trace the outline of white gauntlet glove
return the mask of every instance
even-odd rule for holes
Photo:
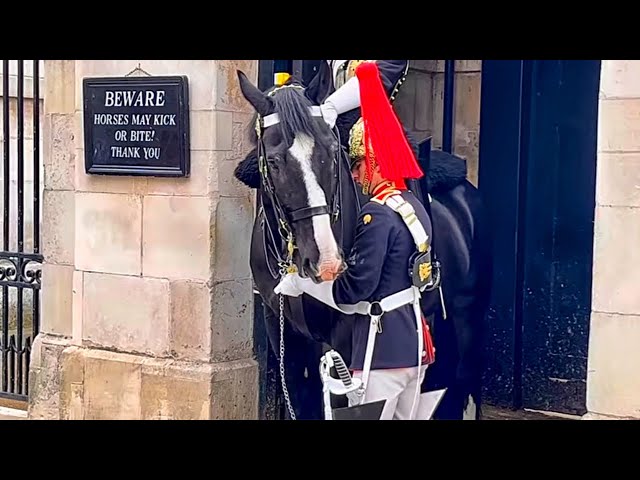
[[[321,112],[324,120],[331,129],[333,129],[335,125],[338,116],[338,112],[333,104],[326,102],[320,106]]]
[[[323,282],[319,284],[315,284],[310,278],[301,278],[297,272],[292,274],[287,274],[274,289],[274,293],[295,297],[299,297],[302,293],[306,293],[311,296],[333,308],[339,310],[339,308],[335,303],[332,292],[333,282]]]
[[[357,77],[353,77],[326,99],[324,103],[320,106],[323,117],[326,123],[333,128],[337,119],[338,115],[347,112],[360,106],[360,102],[359,81]]]
[[[292,274],[287,274],[274,289],[274,293],[295,297],[300,296],[303,292],[333,308],[347,314],[352,314],[356,313],[356,306],[350,305],[336,304],[333,294],[333,289],[334,281],[327,281],[316,284],[310,278],[301,278],[297,272]]]
[[[278,285],[274,289],[274,293],[288,296],[297,297],[301,295],[303,291],[297,284],[297,280],[302,280],[297,273],[292,274],[288,274],[284,276]]]

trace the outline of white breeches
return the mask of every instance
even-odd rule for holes
[[[418,410],[420,398],[420,386],[425,376],[427,365],[419,367],[374,370],[370,371],[364,403],[385,399],[387,400],[380,420],[413,420]],[[357,378],[362,378],[362,371],[356,371],[352,377]],[[410,416],[413,406],[413,417]]]

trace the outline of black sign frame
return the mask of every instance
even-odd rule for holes
[[[86,174],[140,176],[167,177],[190,177],[190,125],[189,88],[187,76],[171,75],[169,76],[132,76],[88,77],[83,79],[84,132],[85,170]],[[94,148],[94,130],[99,127],[94,126],[94,113],[105,113],[96,111],[94,98],[91,93],[97,89],[113,88],[118,89],[129,89],[133,87],[155,88],[162,87],[176,89],[178,98],[177,103],[176,121],[178,130],[178,158],[171,162],[171,166],[144,164],[120,163],[115,159],[110,158],[111,162],[103,163],[96,163]],[[136,113],[136,107],[122,107],[132,113]],[[124,127],[130,130],[131,124]]]

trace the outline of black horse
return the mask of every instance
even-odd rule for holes
[[[270,342],[277,356],[282,359],[280,369],[285,377],[284,388],[285,396],[297,419],[321,419],[323,414],[319,361],[324,349],[334,348],[348,361],[351,349],[350,318],[305,295],[296,298],[276,296],[273,290],[288,265],[294,264],[301,274],[319,281],[321,270],[347,268],[359,209],[363,200],[351,177],[348,158],[339,138],[312,107],[319,105],[332,91],[331,71],[323,61],[318,73],[306,88],[294,80],[283,87],[275,87],[264,93],[254,86],[242,72],[238,72],[241,91],[257,113],[249,134],[256,148],[236,167],[235,177],[247,186],[258,190],[258,211],[252,235],[250,263],[254,281],[265,306],[265,321]],[[465,411],[475,419],[479,418],[484,322],[490,291],[491,267],[489,230],[479,193],[466,179],[466,165],[463,159],[441,152],[432,152],[426,185],[433,199],[431,209],[436,255],[442,265],[442,293],[444,311],[437,290],[423,297],[423,310],[430,316],[436,350],[436,363],[429,368],[422,391],[447,387],[448,391],[435,416],[442,419],[462,419]]]

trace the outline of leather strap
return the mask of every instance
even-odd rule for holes
[[[412,205],[408,202],[400,195],[392,195],[387,198],[385,202],[386,205],[400,215],[410,232],[419,251],[426,251],[427,243],[429,238],[424,228],[418,218]]]

